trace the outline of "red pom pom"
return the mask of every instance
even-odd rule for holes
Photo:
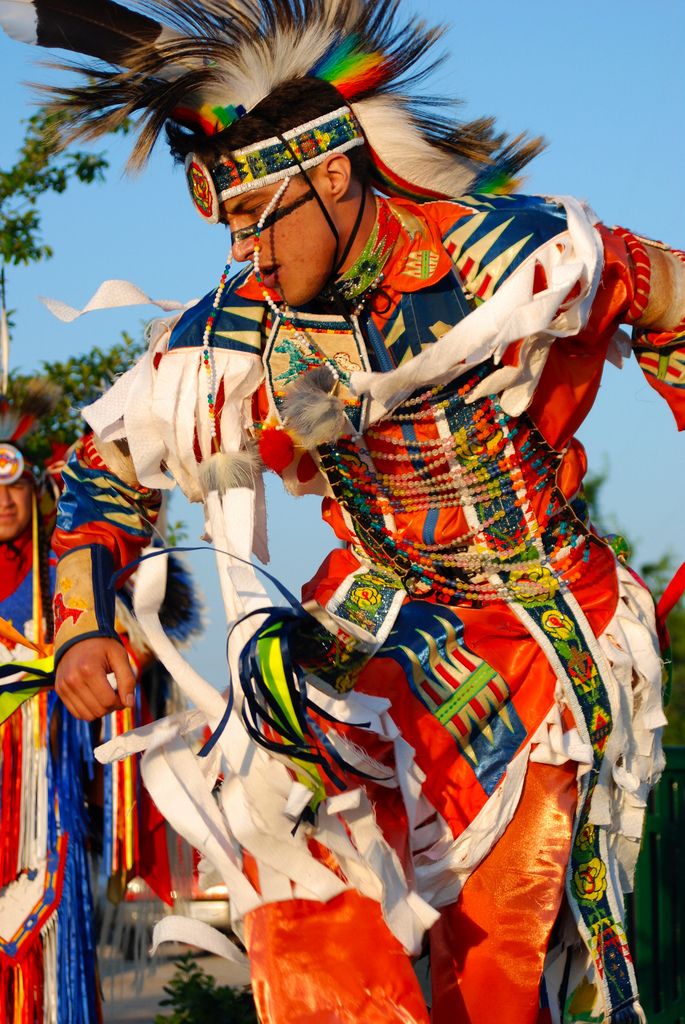
[[[264,465],[276,472],[280,473],[292,463],[294,456],[294,444],[287,432],[281,428],[267,427],[262,430],[258,444],[260,456]]]

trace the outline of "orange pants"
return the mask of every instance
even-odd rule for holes
[[[445,908],[430,935],[432,991],[432,1024],[536,1024],[539,1012],[539,987],[549,939],[563,895],[565,873],[570,854],[573,819],[577,796],[575,763],[558,767],[530,763],[519,806],[505,833],[466,883],[457,903]]]
[[[245,921],[245,939],[251,962],[253,992],[261,1024],[429,1024],[428,1012],[409,958],[385,924],[378,904],[351,890],[324,904],[306,900],[295,900],[266,905],[247,915]]]
[[[539,987],[547,945],[563,894],[565,870],[569,856],[576,796],[575,765],[556,767],[531,763],[514,818],[494,848],[468,880],[457,902],[443,910],[440,921],[431,929],[432,1024],[537,1024]],[[429,1016],[408,956],[386,926],[377,904],[350,890],[326,904],[298,899],[265,905],[245,917],[245,938],[251,961],[253,990],[261,1024],[428,1024]]]

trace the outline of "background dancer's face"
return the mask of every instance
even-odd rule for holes
[[[0,543],[14,540],[20,536],[31,522],[33,485],[30,480],[23,478],[12,484],[0,485]]]
[[[362,196],[362,186],[352,175],[349,160],[343,155],[334,155],[308,173],[310,179],[338,232],[338,242],[303,174],[294,175],[274,212],[269,214],[267,225],[261,233],[259,261],[264,284],[276,300],[294,307],[301,306],[318,296],[328,281],[351,233]],[[255,189],[222,204],[222,218],[233,234],[233,258],[239,262],[254,260],[255,235],[251,231],[282,183],[278,182],[260,189]],[[350,266],[363,246],[373,226],[375,214],[374,203],[367,203],[367,209],[353,246],[340,272]]]

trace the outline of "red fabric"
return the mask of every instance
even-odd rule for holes
[[[325,606],[335,593],[340,583],[351,573],[360,567],[360,562],[349,550],[338,548],[329,553],[313,578],[302,587],[302,601],[316,600],[321,606]]]
[[[173,906],[171,869],[170,869],[166,822],[149,795],[145,787],[141,785],[138,790],[138,838],[139,850],[138,873],[159,898],[169,906]]]
[[[668,616],[685,592],[685,561],[679,568],[665,590],[657,605],[656,611],[657,627],[662,650],[666,650],[670,645],[670,637],[667,624]]]
[[[557,449],[565,445],[581,425],[594,403],[600,384],[609,343],[619,324],[625,320],[634,295],[634,272],[624,242],[602,225],[597,225],[604,247],[604,264],[601,281],[594,300],[590,317],[585,329],[574,337],[557,339],[551,347],[547,361],[528,412],[531,418],[548,442]]]
[[[16,591],[31,569],[32,565],[32,527],[30,523],[23,533],[9,544],[5,543],[0,543],[0,601],[5,600]]]
[[[678,329],[664,332],[644,332],[639,334],[635,341],[635,349],[639,365],[647,382],[667,403],[675,419],[678,430],[685,430],[685,336],[683,326]]]
[[[685,430],[685,389],[681,389],[677,390],[666,382],[658,379],[650,373],[645,373],[645,378],[647,382],[667,403],[672,413],[679,431]],[[685,353],[685,341],[682,348]],[[641,362],[645,361],[645,357],[642,357]]]
[[[566,866],[570,852],[576,797],[576,765],[572,763],[559,767],[534,763],[529,766],[521,800],[512,821],[484,861],[468,879],[457,902],[445,908],[430,934],[433,998],[431,1023],[439,1024],[539,1024],[539,986],[549,939],[562,899]]]
[[[1,774],[2,786],[0,798],[0,889],[16,879],[21,811],[22,736],[21,715],[12,714],[0,726],[0,751],[3,762],[3,770]]]
[[[0,962],[0,989],[5,995],[5,1004],[2,1008],[4,1014],[1,1019],[9,1024],[44,1024],[43,1005],[44,976],[43,969],[43,955],[40,942],[35,942],[27,955],[20,963]]]

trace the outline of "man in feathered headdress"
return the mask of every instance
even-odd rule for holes
[[[249,264],[176,319],[157,322],[147,355],[86,413],[94,432],[71,460],[60,520],[60,695],[74,712],[88,718],[132,701],[132,681],[113,636],[111,579],[148,543],[150,511],[172,476],[191,500],[204,501],[227,611],[232,686],[223,698],[179,660],[173,672],[200,709],[195,718],[163,721],[157,733],[124,737],[104,757],[147,746],[142,771],[148,788],[171,822],[197,846],[230,890],[233,923],[248,947],[258,1013],[269,1024],[301,1020],[426,1022],[428,1012],[409,965],[429,933],[433,1021],[532,1023],[566,1019],[633,1024],[643,1020],[623,919],[623,893],[631,884],[647,794],[661,772],[661,670],[651,597],[589,525],[582,495],[585,454],[573,435],[595,400],[605,359],[627,354],[619,323],[634,325],[634,348],[647,379],[685,424],[682,378],[685,277],[683,256],[622,229],[607,229],[581,203],[505,194],[539,143],[502,138],[489,120],[454,125],[444,103],[413,97],[420,62],[440,34],[413,20],[400,22],[396,3],[289,0],[223,3],[64,4],[0,2],[0,20],[19,39],[72,49],[109,63],[86,64],[87,84],[59,90],[54,101],[77,135],[95,136],[139,112],[142,124],[132,162],[141,164],[164,125],[201,217],[230,226],[233,258]],[[331,554],[290,611],[269,608],[248,559],[266,556],[261,469],[278,471],[291,491],[323,495],[324,516],[344,545]],[[154,558],[142,563],[138,617],[159,651],[157,572]],[[184,736],[202,720],[215,731],[198,762]]]

